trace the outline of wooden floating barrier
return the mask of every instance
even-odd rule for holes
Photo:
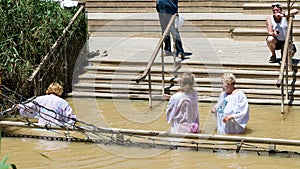
[[[16,127],[33,128],[49,129],[60,130],[67,130],[63,128],[55,125],[48,125],[36,123],[28,123],[24,122],[8,121],[0,121],[0,126],[3,127],[8,127],[8,126],[12,127]]]
[[[281,145],[294,146],[300,146],[300,140],[281,139],[271,138],[265,138],[251,137],[239,136],[225,135],[205,134],[196,134],[180,133],[176,134],[167,132],[156,131],[136,130],[127,129],[109,128],[101,128],[101,130],[108,132],[120,133],[121,134],[133,135],[152,136],[159,137],[180,138],[188,139],[203,140],[221,141],[240,142],[254,143],[269,144]]]
[[[62,128],[58,126],[47,126],[42,124],[34,123],[30,124],[23,122],[4,121],[0,121],[0,126],[4,127],[7,126],[15,127],[34,128],[52,129],[57,130],[66,130],[84,132],[98,133],[121,134],[131,136],[144,136],[155,137],[176,138],[180,138],[198,140],[222,141],[236,142],[241,143],[251,143],[275,145],[296,146],[300,146],[300,140],[269,138],[250,137],[244,136],[223,135],[211,134],[192,134],[180,133],[176,134],[172,133],[159,131],[139,130],[127,129],[115,128],[93,127],[92,126],[86,127],[76,126],[74,127]]]

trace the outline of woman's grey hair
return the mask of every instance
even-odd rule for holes
[[[222,77],[222,82],[224,83],[225,82],[227,84],[231,85],[235,85],[236,81],[236,78],[234,74],[232,73],[224,73]]]
[[[193,93],[195,91],[194,88],[195,83],[194,76],[192,73],[183,73],[179,82],[180,84],[180,91],[182,92]]]

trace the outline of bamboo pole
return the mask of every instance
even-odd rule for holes
[[[1,126],[5,127],[4,126],[8,127],[6,126],[15,127],[31,128],[36,128],[49,129],[62,130],[66,130],[58,126],[53,125],[49,126],[44,124],[34,123],[30,124],[23,122],[7,121],[0,121],[0,126]]]
[[[56,41],[51,48],[49,53],[46,54],[43,59],[35,70],[29,78],[28,81],[32,81],[37,75],[39,73],[40,69],[42,69],[45,63],[49,58],[52,54],[55,49],[56,51],[56,47],[57,49],[58,47],[62,42],[68,32],[68,31],[74,22],[77,17],[81,12],[82,11],[84,10],[84,6],[81,6],[73,17],[70,21],[66,28],[64,29],[62,34]]]
[[[252,137],[236,136],[224,135],[204,134],[194,134],[184,133],[180,134],[180,133],[176,134],[172,134],[167,132],[156,131],[138,130],[127,129],[107,128],[101,128],[102,130],[110,132],[114,132],[124,134],[138,135],[149,136],[161,137],[180,138],[191,139],[206,140],[223,141],[242,142],[240,141],[251,143],[259,143],[268,144],[285,145],[296,146],[300,146],[300,140],[279,139],[273,138],[264,138]]]
[[[1,115],[5,114],[9,114],[15,110],[13,108],[9,108],[6,110],[4,110],[0,112]],[[25,104],[30,102],[36,98],[36,96],[34,96],[30,98],[25,101],[20,103],[21,104]]]
[[[95,133],[109,133],[113,134],[136,135],[143,136],[160,137],[177,138],[192,139],[199,140],[222,141],[251,143],[272,144],[277,145],[296,146],[300,146],[300,140],[283,139],[269,138],[251,137],[239,136],[225,135],[203,134],[198,134],[182,133],[174,134],[167,132],[162,131],[140,130],[127,129],[115,128],[93,127],[72,127],[68,129],[70,130],[74,130],[90,132]],[[23,122],[1,121],[0,122],[0,126],[10,126],[21,127],[34,128],[38,127],[38,128],[53,129],[57,129],[66,130],[63,128],[58,127],[60,126],[47,126],[47,128],[46,127],[45,125],[36,123],[32,124],[27,124]]]

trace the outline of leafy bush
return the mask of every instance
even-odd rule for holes
[[[8,158],[8,156],[7,154],[1,162],[0,160],[0,169],[9,169],[10,167],[14,169],[16,169],[18,168],[14,165],[16,164],[7,164],[6,162]]]
[[[71,19],[78,9],[77,7],[62,9],[59,3],[48,0],[43,1],[41,0],[0,0],[0,27],[1,25],[0,34],[0,68],[2,75],[2,83],[5,85],[26,96],[32,95],[31,90],[27,91],[28,89],[27,79],[43,58],[49,51],[51,47],[61,34],[63,30],[68,24]]]

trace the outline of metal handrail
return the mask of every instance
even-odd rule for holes
[[[160,48],[161,48],[162,45],[165,38],[169,32],[171,27],[174,23],[176,16],[176,14],[172,16],[169,23],[166,28],[163,34],[154,51],[142,75],[141,76],[136,78],[136,82],[138,83],[146,78],[146,77],[149,73],[154,62],[154,61],[156,58]]]
[[[284,113],[284,80],[283,82],[284,71],[286,71],[285,77],[286,83],[286,99],[290,98],[289,97],[288,88],[288,74],[289,62],[287,58],[290,58],[291,53],[292,37],[293,18],[294,17],[289,17],[289,23],[286,37],[285,42],[288,42],[284,44],[284,48],[283,53],[280,70],[278,79],[276,83],[277,87],[281,87],[281,113]],[[292,64],[291,62],[290,64]]]
[[[136,78],[135,81],[138,83],[146,78],[147,74],[148,76],[149,96],[149,107],[152,107],[152,101],[151,84],[151,68],[155,60],[160,49],[161,48],[162,50],[162,47],[164,40],[169,33],[171,28],[175,21],[177,15],[176,14],[172,16],[164,32],[155,49],[144,71],[142,75]],[[163,94],[164,92],[164,57],[160,57],[162,58],[162,78]],[[175,63],[175,59],[174,57],[174,61]]]
[[[279,77],[276,83],[277,87],[280,87],[281,85],[282,79],[283,81],[284,69],[287,67],[285,67],[287,60],[288,53],[290,41],[292,40],[290,38],[291,34],[291,30],[293,19],[293,17],[290,17],[289,20],[288,30],[287,32],[286,39],[285,41],[289,43],[285,43],[284,46],[283,54],[281,64],[279,75]]]

